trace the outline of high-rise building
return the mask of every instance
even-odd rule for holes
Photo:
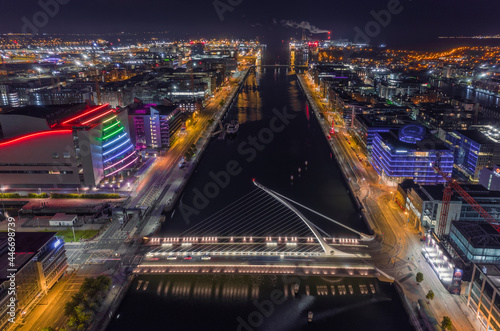
[[[446,142],[454,154],[454,170],[455,174],[464,177],[469,181],[477,183],[479,180],[479,174],[482,169],[500,163],[500,143],[496,142],[483,133],[477,130],[457,130],[447,133]]]
[[[152,149],[167,148],[173,144],[177,138],[177,134],[181,128],[184,121],[184,118],[180,108],[175,105],[168,106],[152,104],[144,104],[136,98],[136,102],[128,106],[127,105],[131,135],[137,149],[141,149],[152,148]]]
[[[67,261],[65,252],[64,241],[56,236],[56,232],[16,232],[14,268],[10,267],[6,264],[10,261],[8,251],[9,236],[6,233],[0,234],[0,259],[2,267],[0,271],[0,329],[4,329],[12,323],[8,320],[11,316],[8,313],[12,307],[8,305],[11,301],[11,297],[15,298],[15,303],[16,317],[19,318],[28,312],[46,295],[48,290],[59,280],[66,270],[67,266]],[[11,279],[7,277],[11,272],[7,270],[13,268],[15,276],[14,287],[17,293],[13,296],[9,292],[11,285]]]

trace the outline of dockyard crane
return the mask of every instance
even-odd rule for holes
[[[474,198],[469,195],[455,180],[451,178],[451,175],[443,172],[440,167],[439,162],[439,156],[436,162],[431,164],[435,172],[441,175],[446,181],[444,189],[441,213],[439,223],[437,234],[439,236],[443,236],[446,230],[447,226],[449,207],[450,209],[450,203],[453,191],[454,190],[463,197],[466,201],[475,211],[479,213],[481,217],[491,225],[496,231],[500,233],[500,226],[499,222],[492,217],[487,211],[476,202]]]

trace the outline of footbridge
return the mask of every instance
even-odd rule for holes
[[[337,258],[364,259],[371,258],[365,252],[373,237],[360,232],[314,210],[296,202],[268,188],[254,180],[255,189],[177,236],[171,236],[147,238],[146,244],[152,247],[145,257],[152,260],[167,260],[171,261],[180,260],[188,256],[192,258],[206,259],[217,256],[276,257],[296,257],[300,258],[317,257],[332,257]],[[347,236],[331,236],[304,216],[299,207],[308,210],[345,229],[353,235]]]

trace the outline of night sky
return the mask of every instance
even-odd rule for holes
[[[143,0],[139,1],[129,0],[58,0],[67,4],[59,5],[59,11],[38,31],[50,33],[83,33],[155,31],[168,31],[171,38],[220,37],[283,39],[300,36],[300,30],[289,27],[283,27],[284,20],[299,22],[306,21],[322,30],[332,30],[332,39],[341,37],[351,39],[355,36],[354,27],[364,30],[366,24],[374,19],[369,12],[386,9],[390,1],[382,0],[310,0],[306,1],[274,0],[219,0],[221,4],[233,3],[232,10],[224,12],[222,22],[214,7],[213,0],[176,1],[168,0]],[[385,43],[391,46],[420,45],[436,42],[436,37],[444,35],[483,35],[500,34],[500,21],[497,16],[500,11],[500,2],[495,0],[400,0],[402,12],[391,17],[391,22],[371,39],[372,43]],[[33,22],[33,15],[42,9],[37,0],[11,1],[2,0],[0,15],[0,32],[21,32],[23,25],[23,16]],[[325,34],[318,34],[316,39],[324,39]],[[48,3],[57,0],[40,0]]]

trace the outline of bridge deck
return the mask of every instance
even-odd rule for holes
[[[132,272],[138,274],[179,273],[212,273],[257,274],[288,274],[309,276],[316,275],[343,277],[380,277],[377,269],[362,263],[349,263],[349,266],[344,265],[347,263],[329,266],[307,266],[285,265],[252,265],[230,264],[219,264],[201,263],[197,264],[177,263],[158,263],[146,262],[137,266]]]
[[[153,238],[148,243],[153,249],[146,254],[146,259],[163,260],[170,258],[177,257],[181,258],[188,255],[200,256],[204,255],[223,256],[281,256],[320,256],[324,254],[324,250],[315,237],[281,237],[191,237]],[[323,240],[331,246],[352,249],[363,248],[367,246],[360,244],[359,239],[349,238],[328,238],[324,237]]]

